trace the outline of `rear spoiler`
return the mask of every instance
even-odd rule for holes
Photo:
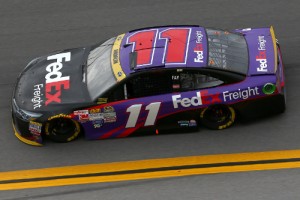
[[[272,38],[274,49],[274,59],[275,57],[274,65],[275,69],[274,70],[275,74],[277,72],[278,64],[278,59],[277,61],[278,57],[277,47],[276,42],[277,44],[275,34],[273,26],[271,26],[270,29],[270,31]]]

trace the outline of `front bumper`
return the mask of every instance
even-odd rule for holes
[[[18,139],[27,144],[35,146],[42,146],[42,141],[41,131],[36,131],[36,126],[39,125],[38,128],[41,130],[42,127],[40,123],[35,122],[27,116],[25,116],[26,114],[20,110],[17,106],[13,104],[12,107],[12,124],[14,131],[15,134]]]
[[[21,134],[20,133],[16,128],[13,122],[12,124],[15,134],[15,136],[21,141],[27,144],[34,146],[43,146],[42,143],[42,139],[41,135],[40,137],[32,136],[34,135],[29,136],[25,136]]]

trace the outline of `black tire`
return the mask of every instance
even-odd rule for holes
[[[222,104],[218,105],[213,105],[203,109],[200,114],[200,119],[202,124],[208,128],[216,130],[224,129],[229,127],[232,126],[235,121],[236,115],[235,111],[232,107],[225,105],[220,105]]]
[[[53,141],[62,143],[69,142],[77,138],[80,132],[80,125],[75,121],[71,119],[62,117],[58,117],[60,118],[55,118],[47,122],[45,126],[45,135]]]

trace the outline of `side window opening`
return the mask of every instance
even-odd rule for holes
[[[218,86],[224,83],[224,82],[216,78],[209,75],[200,74],[200,73],[187,72],[183,72],[179,74],[180,78],[180,82],[181,90],[185,91],[199,89],[208,88]]]
[[[202,74],[201,72],[189,71],[176,72],[172,71],[161,71],[157,72],[153,72],[149,73],[138,74],[129,79],[124,83],[115,88],[111,91],[107,95],[110,102],[114,101],[118,101],[126,99],[138,98],[143,97],[152,96],[170,93],[183,91],[187,91],[200,89],[209,88],[217,86],[224,84],[224,81],[218,79],[214,77],[207,74]]]
[[[149,96],[153,96],[162,94],[171,93],[173,92],[172,88],[172,84],[171,73],[164,71],[158,71],[160,72],[155,72],[139,74],[135,75],[127,80],[127,81],[121,84],[114,88],[105,95],[103,96],[108,96],[108,98],[109,102],[118,101],[126,99],[145,97]]]
[[[128,80],[126,84],[127,94],[128,98],[134,98],[150,96],[158,95],[162,94],[171,93],[172,91],[172,81],[169,73],[162,71],[158,72],[156,72],[148,73],[137,75],[129,80]]]
[[[126,86],[127,85],[124,84],[120,85],[111,91],[107,94],[108,98],[108,100],[109,102],[118,101],[126,99],[126,92],[125,94],[124,89]]]

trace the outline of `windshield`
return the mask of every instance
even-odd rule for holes
[[[102,44],[91,51],[88,57],[87,64],[87,87],[90,94],[92,100],[94,100],[105,91],[116,83],[116,80],[112,70],[111,63],[111,52],[113,44],[114,44],[115,38],[111,38]]]
[[[243,74],[247,74],[248,68],[248,55],[247,44],[244,37],[239,34],[231,33],[227,31],[211,29],[206,29],[208,37],[209,55],[208,66],[218,68],[224,69],[230,71],[237,72]]]

